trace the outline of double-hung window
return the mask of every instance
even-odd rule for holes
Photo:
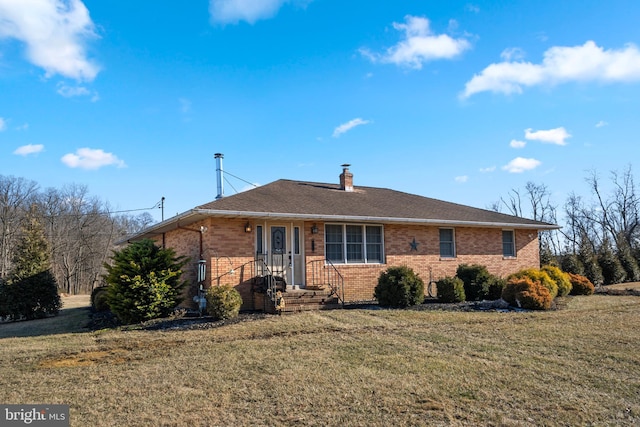
[[[347,224],[325,224],[325,253],[327,260],[336,263],[383,263],[383,239],[382,226]]]
[[[514,230],[502,230],[502,235],[503,257],[515,257],[516,255],[515,245]]]
[[[454,229],[450,228],[439,228],[440,250],[440,258],[456,258],[455,248]]]

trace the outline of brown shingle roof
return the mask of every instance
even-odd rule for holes
[[[282,179],[248,191],[216,200],[197,207],[146,229],[117,243],[119,244],[163,233],[204,219],[210,216],[289,220],[374,222],[379,223],[413,223],[445,226],[502,227],[524,228],[534,230],[557,229],[557,225],[532,220],[388,189],[362,186],[355,187],[353,192],[342,191],[339,185],[331,184],[286,180]]]
[[[286,180],[282,179],[248,191],[219,199],[197,207],[194,211],[207,211],[211,213],[222,214],[227,211],[237,214],[244,212],[255,218],[263,213],[268,217],[288,218],[349,219],[372,220],[398,222],[425,222],[447,224],[462,224],[467,223],[488,226],[505,226],[509,225],[543,229],[558,228],[554,225],[486,210],[388,189],[362,186],[355,187],[352,193],[340,189],[339,185],[331,184]]]

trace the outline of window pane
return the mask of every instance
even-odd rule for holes
[[[455,257],[455,250],[453,234],[453,229],[440,229],[440,257]]]
[[[513,231],[507,230],[502,232],[503,250],[503,256],[508,257],[514,257],[515,253],[514,236]]]
[[[347,262],[364,262],[363,251],[363,227],[361,226],[348,225],[346,228],[347,250]]]
[[[375,262],[382,263],[382,227],[376,226],[367,226],[366,229],[366,254],[367,262],[371,263]]]
[[[344,262],[343,246],[342,225],[325,225],[325,250],[327,259],[333,262]]]

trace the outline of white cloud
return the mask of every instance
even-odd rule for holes
[[[44,149],[44,145],[40,144],[32,145],[34,144],[29,144],[20,147],[13,152],[13,154],[25,156],[32,154],[36,154],[42,152]]]
[[[440,59],[452,59],[471,47],[470,43],[464,38],[455,39],[446,34],[434,35],[429,27],[430,23],[427,18],[407,15],[404,23],[393,23],[394,29],[405,32],[404,39],[389,49],[383,54],[372,53],[367,49],[360,49],[360,53],[373,62],[391,63],[415,69],[421,69],[424,62]]]
[[[480,13],[480,10],[479,6],[472,4],[469,3],[465,5],[465,11],[468,11],[474,13]]]
[[[57,93],[64,97],[69,98],[73,97],[86,96],[91,96],[91,101],[95,102],[99,100],[99,96],[97,92],[90,90],[83,86],[70,86],[63,82],[59,82],[57,86]]]
[[[11,38],[23,42],[26,46],[26,55],[29,61],[35,65],[44,69],[47,77],[57,74],[74,79],[90,81],[94,79],[99,70],[98,66],[87,58],[86,51],[86,44],[87,40],[97,37],[88,10],[80,0],[0,0],[0,38]]]
[[[605,121],[601,121],[603,120],[599,121],[596,125],[595,124],[596,128],[600,128],[603,127],[608,126],[609,123]]]
[[[496,168],[495,166],[492,166],[488,167],[479,169],[480,172],[483,173],[488,173],[493,172],[497,169]]]
[[[517,48],[508,48],[504,50],[503,51],[500,55],[501,58],[506,61],[518,60],[522,60],[524,57],[524,51],[520,48],[515,47]]]
[[[112,153],[107,153],[100,149],[80,148],[74,153],[65,154],[61,159],[63,163],[72,168],[78,168],[91,170],[98,169],[104,166],[114,165],[118,167],[126,167],[125,163]]]
[[[555,129],[545,130],[541,130],[533,132],[532,133],[532,129],[525,129],[525,138],[529,140],[536,140],[545,143],[550,143],[563,146],[567,144],[566,139],[572,136],[566,131],[564,127],[560,127]]]
[[[510,143],[510,147],[518,149],[520,148],[524,148],[526,146],[526,142],[524,141],[517,140],[513,139]]]
[[[511,161],[506,165],[501,168],[511,173],[521,173],[530,170],[534,169],[542,164],[541,162],[535,159],[531,158],[527,158],[517,157]]]
[[[371,123],[371,120],[364,120],[360,118],[356,118],[340,125],[334,129],[333,136],[334,138],[338,138],[340,135],[345,133],[357,126],[364,125]]]
[[[0,132],[6,130],[7,126],[7,123],[5,119],[1,117],[0,118]]]
[[[216,23],[227,24],[229,23],[236,24],[240,21],[245,21],[252,24],[261,19],[268,19],[276,15],[279,10],[284,4],[293,3],[304,7],[313,0],[210,0],[209,9],[212,21]]]
[[[460,183],[466,183],[468,180],[468,176],[464,175],[462,176],[458,176],[454,178],[455,182]]]
[[[507,94],[522,93],[524,87],[540,85],[553,85],[572,81],[579,82],[599,82],[606,83],[640,81],[640,52],[634,44],[627,44],[624,48],[606,50],[598,46],[592,41],[587,41],[584,45],[569,47],[556,46],[546,50],[541,64],[535,64],[521,61],[513,62],[508,58],[503,62],[491,64],[479,74],[474,75],[472,79],[466,83],[462,98],[468,98],[474,94],[486,91]]]

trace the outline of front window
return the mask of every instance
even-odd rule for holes
[[[440,240],[440,257],[447,258],[455,258],[455,248],[454,233],[454,229],[444,228],[439,230]]]
[[[502,230],[503,257],[515,257],[516,255],[515,247],[514,230]]]
[[[333,262],[344,262],[344,243],[342,231],[342,226],[338,225],[326,225],[325,230],[325,250],[327,259]]]
[[[377,226],[345,224],[327,224],[325,227],[325,252],[327,260],[336,263],[383,263],[383,253],[382,226]]]

